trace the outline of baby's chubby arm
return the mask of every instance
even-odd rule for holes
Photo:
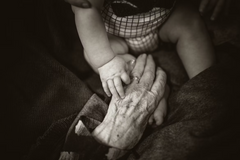
[[[109,43],[105,27],[100,14],[100,11],[103,5],[104,0],[90,0],[92,7],[87,9],[74,6],[72,6],[72,9],[75,15],[75,21],[78,33],[79,36],[85,51],[85,55],[88,59],[91,64],[90,64],[93,68],[95,70],[108,62],[113,59],[115,55],[114,54]]]
[[[83,46],[85,52],[85,56],[90,64],[94,70],[99,72],[103,87],[104,91],[109,97],[111,94],[118,97],[124,97],[124,92],[122,84],[122,81],[127,84],[130,83],[130,78],[127,72],[126,73],[127,68],[127,64],[125,60],[118,56],[115,56],[110,44],[105,27],[100,14],[100,11],[103,5],[103,0],[90,0],[92,7],[87,9],[79,7],[73,6],[72,5],[72,9],[75,15],[75,21],[78,33]]]

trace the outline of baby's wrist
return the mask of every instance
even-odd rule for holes
[[[104,52],[97,52],[100,53],[96,55],[95,53],[95,55],[89,54],[87,54],[87,52],[84,53],[88,60],[90,65],[96,70],[101,67],[108,63],[109,62],[116,57],[114,53],[109,51],[110,52],[106,52],[106,51]]]
[[[99,68],[100,68],[111,61],[117,56],[115,55],[114,55],[110,58],[106,59],[106,60],[103,64],[99,65],[98,69]]]
[[[102,64],[98,66],[98,69],[102,67],[110,62],[115,58],[116,58],[116,55],[112,55],[114,56],[107,58],[109,59],[105,59],[105,60]]]

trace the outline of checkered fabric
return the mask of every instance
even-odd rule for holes
[[[106,31],[111,34],[125,39],[131,51],[135,53],[140,53],[149,52],[155,50],[158,46],[160,42],[158,35],[158,29],[160,25],[164,23],[167,18],[170,14],[172,8],[168,9],[157,7],[155,7],[151,10],[147,12],[128,16],[120,17],[115,14],[111,6],[111,3],[107,3],[103,9],[102,12],[102,16],[105,23]],[[121,1],[113,2],[118,3],[127,3],[124,1],[119,0]]]

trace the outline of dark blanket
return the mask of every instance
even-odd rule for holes
[[[7,112],[5,120],[6,124],[4,143],[8,159],[23,159],[24,155],[28,159],[58,159],[59,154],[64,148],[65,139],[69,128],[82,108],[87,104],[92,107],[99,108],[107,105],[108,101],[102,94],[98,94],[99,101],[92,103],[88,101],[95,91],[93,86],[98,83],[100,79],[88,80],[95,76],[80,55],[76,56],[70,48],[73,48],[70,42],[75,42],[57,29],[61,28],[60,26],[54,31],[54,25],[47,25],[49,20],[52,14],[45,14],[37,10],[31,9],[32,13],[37,13],[25,18],[21,14],[15,16],[17,27],[13,29],[15,37],[4,49],[2,53],[8,55],[4,59],[3,78],[4,108]],[[168,115],[163,125],[154,129],[148,127],[143,137],[132,153],[131,153],[124,159],[134,159],[138,158],[143,160],[152,159],[239,159],[240,137],[240,112],[239,93],[240,87],[239,50],[235,50],[231,45],[222,45],[217,52],[219,60],[218,64],[206,70],[187,82],[186,75],[175,53],[167,51],[153,53],[157,63],[165,69],[169,78],[169,84],[172,89],[169,101]],[[22,23],[35,18],[39,18],[39,14],[41,16],[39,25],[35,23]],[[73,61],[77,57],[79,61]],[[83,147],[88,146],[88,144],[84,144]],[[40,7],[44,6],[36,4]]]
[[[143,138],[138,145],[134,149],[134,153],[129,155],[129,159],[134,159],[139,155],[141,159],[233,159],[233,157],[240,156],[238,152],[240,145],[239,136],[240,132],[239,99],[240,80],[238,58],[238,52],[229,54],[219,53],[219,58],[223,60],[219,64],[208,69],[198,75],[181,86],[173,83],[179,73],[171,74],[170,83],[173,89],[169,101],[168,116],[162,126],[154,129],[148,128]],[[19,43],[18,48],[18,56],[14,54],[14,58],[9,59],[8,71],[5,77],[6,79],[8,107],[10,111],[8,116],[9,124],[7,129],[9,138],[7,147],[9,155],[17,157],[24,154],[30,159],[57,159],[64,146],[64,142],[68,131],[76,116],[88,100],[87,106],[99,110],[107,104],[99,98],[92,103],[89,99],[93,94],[84,83],[78,77],[48,54],[46,50],[32,41],[25,41],[27,45],[23,43]],[[35,143],[29,152],[28,154],[29,147]],[[82,147],[90,145],[85,143]],[[170,68],[165,65],[166,70]],[[158,52],[159,56],[163,52]],[[39,137],[37,142],[33,142]],[[92,118],[96,117],[93,113]]]

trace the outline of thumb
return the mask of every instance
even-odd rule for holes
[[[136,60],[134,59],[129,61],[128,61],[126,65],[126,70],[128,74],[130,74],[134,68],[136,63]]]
[[[129,84],[131,81],[129,75],[125,72],[121,75],[121,79],[125,84]]]

